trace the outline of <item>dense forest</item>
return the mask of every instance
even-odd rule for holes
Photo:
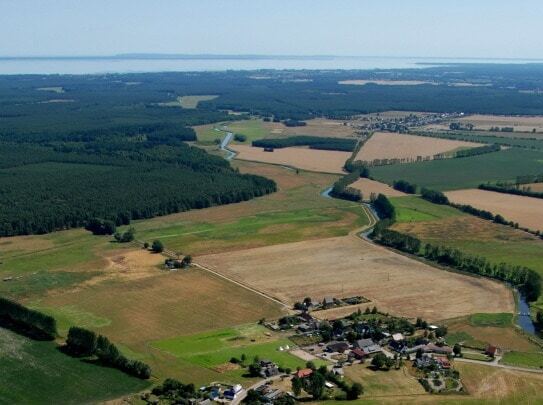
[[[357,144],[357,139],[338,138],[309,136],[301,135],[303,136],[294,136],[286,138],[262,139],[253,141],[252,145],[257,147],[272,148],[281,148],[297,146],[308,146],[313,149],[347,151],[349,152],[353,151]]]
[[[249,199],[276,190],[273,182],[257,176],[239,174],[225,161],[186,144],[195,140],[193,125],[240,119],[240,115],[231,115],[226,110],[241,111],[301,126],[301,120],[321,116],[343,118],[354,114],[387,110],[452,111],[515,114],[543,114],[543,97],[524,91],[543,86],[543,65],[519,66],[510,65],[494,66],[455,65],[455,75],[450,75],[450,65],[389,71],[294,71],[146,73],[86,75],[26,75],[0,76],[0,236],[46,232],[85,225],[92,217],[120,224],[131,220]],[[378,79],[426,80],[434,84],[412,86],[344,85],[341,80]],[[311,139],[299,137],[292,140],[314,148],[351,150],[355,147],[352,140]],[[178,99],[184,95],[218,95],[215,99],[200,102],[195,109],[181,108]],[[368,169],[349,161],[345,168],[349,171]],[[455,86],[459,82],[485,83],[485,86]]]

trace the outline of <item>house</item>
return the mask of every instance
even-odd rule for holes
[[[415,366],[420,369],[423,369],[432,366],[434,363],[435,365],[434,359],[428,355],[424,355],[421,357],[416,359],[415,362]]]
[[[279,370],[277,365],[271,361],[269,360],[261,360],[260,363],[261,368],[260,373],[261,377],[265,378],[274,376],[279,374]]]
[[[334,305],[334,299],[331,297],[325,297],[322,303],[324,308],[326,308],[330,307]]]
[[[370,354],[376,353],[382,351],[382,348],[371,339],[361,339],[357,341],[356,341],[354,345],[356,347],[363,350],[365,353]]]
[[[440,356],[434,356],[434,359],[439,366],[443,369],[450,369],[451,367],[451,365],[449,361],[446,357]]]
[[[404,338],[403,334],[399,333],[396,333],[392,335],[392,337],[393,341],[398,342],[400,342],[404,340]]]
[[[331,352],[334,352],[343,353],[351,346],[346,342],[334,342],[327,345],[327,350]]]
[[[301,369],[296,372],[296,376],[299,378],[305,378],[309,376],[313,373],[313,370],[308,368],[304,368],[306,369]]]
[[[235,399],[242,393],[243,389],[241,385],[240,384],[236,384],[229,389],[225,391],[224,392],[224,398],[228,400],[233,400]]]
[[[325,381],[325,387],[330,389],[334,388],[334,384],[328,381]]]
[[[356,348],[352,350],[351,351],[349,355],[352,357],[353,357],[358,360],[362,360],[366,358],[369,355],[363,350],[359,348]]]
[[[334,365],[333,370],[332,368],[332,373],[337,376],[342,377],[344,376],[344,371],[342,366]]]
[[[492,357],[496,357],[495,356],[497,352],[497,347],[492,345],[488,345],[485,351],[485,354]]]
[[[447,346],[438,346],[432,343],[427,344],[422,347],[423,352],[428,353],[432,353],[449,355],[453,353],[453,349]]]

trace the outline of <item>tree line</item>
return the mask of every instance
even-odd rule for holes
[[[75,356],[87,357],[96,356],[101,364],[116,368],[130,375],[143,379],[148,379],[151,375],[151,368],[146,364],[137,360],[131,360],[122,355],[116,346],[110,342],[108,338],[86,329],[78,327],[71,327],[69,330],[65,348],[68,353]]]
[[[497,185],[489,184],[480,184],[477,188],[484,190],[497,192],[515,195],[526,196],[536,198],[543,198],[543,192],[538,192],[525,189],[518,188],[514,186],[510,185],[503,185],[495,184]]]
[[[417,185],[409,182],[405,180],[397,180],[393,182],[393,188],[396,190],[409,194],[415,194],[417,191]]]
[[[335,182],[330,193],[331,197],[339,198],[351,201],[361,201],[363,197],[362,193],[357,189],[348,186],[357,180],[361,177],[361,171],[356,170],[342,177]]]
[[[323,137],[300,135],[302,136],[295,136],[284,138],[262,139],[253,141],[251,146],[269,148],[281,148],[297,146],[308,146],[313,149],[347,151],[349,152],[353,151],[357,143],[356,139],[339,138]]]
[[[52,317],[35,310],[30,309],[16,302],[9,299],[0,297],[0,325],[13,330],[19,333],[37,340],[54,340],[58,335],[57,331],[56,320]]]

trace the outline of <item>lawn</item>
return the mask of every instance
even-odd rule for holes
[[[420,186],[441,190],[450,190],[468,188],[476,188],[480,183],[500,181],[513,180],[520,175],[543,173],[543,152],[516,148],[511,148],[499,152],[489,153],[473,157],[437,160],[416,163],[381,166],[371,168],[371,175],[377,180],[390,184],[395,180],[403,179]]]
[[[409,395],[425,395],[425,391],[421,384],[414,377],[409,374],[407,367],[399,370],[392,369],[388,371],[375,371],[369,367],[369,361],[364,364],[358,364],[344,368],[345,372],[345,376],[348,380],[362,384],[364,388],[364,393],[361,397],[361,399],[376,397],[375,398],[390,396]]]
[[[397,222],[414,222],[431,221],[446,218],[465,215],[460,211],[449,206],[434,204],[415,196],[407,196],[403,197],[392,197],[390,199],[396,210],[396,216]]]
[[[501,363],[515,366],[537,368],[543,368],[543,352],[524,352],[512,351],[504,354],[502,358]]]
[[[466,359],[473,360],[481,361],[485,361],[487,362],[492,361],[492,358],[484,354],[480,353],[470,352],[465,352],[465,350],[462,354],[462,357]]]
[[[218,379],[228,379],[232,381],[243,381],[242,376],[247,372],[243,368],[232,366],[229,360],[234,357],[240,360],[244,353],[247,359],[246,365],[250,364],[256,356],[261,359],[269,359],[282,367],[294,370],[298,367],[304,367],[305,361],[284,351],[280,351],[279,347],[292,346],[291,341],[276,334],[272,334],[265,328],[254,324],[232,328],[222,329],[193,335],[177,337],[153,342],[150,346],[161,350],[197,367],[201,367],[215,371],[227,370],[219,373]],[[316,366],[327,363],[320,360],[315,362]]]
[[[477,313],[479,314],[474,314],[469,317],[469,321],[471,325],[475,326],[479,326],[506,327],[512,325],[513,319],[513,314],[507,313],[498,313],[494,314],[490,313]]]
[[[148,387],[150,383],[129,376],[115,369],[98,366],[67,356],[59,351],[55,343],[33,341],[4,329],[0,328],[0,344],[2,356],[0,363],[0,403],[43,404],[43,403],[68,404],[94,403],[117,398],[127,394],[140,391]]]

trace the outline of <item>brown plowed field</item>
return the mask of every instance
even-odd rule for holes
[[[535,230],[543,230],[543,199],[514,195],[490,191],[475,189],[465,189],[445,193],[451,202],[455,203],[471,205],[477,208],[486,210],[495,214],[499,214],[509,221],[518,222],[520,226]]]
[[[230,147],[238,153],[236,159],[277,164],[290,166],[305,170],[312,171],[330,173],[343,173],[342,169],[345,162],[352,154],[348,152],[320,150],[292,147],[276,149],[272,152],[265,152],[263,148],[244,145],[233,145]]]
[[[356,160],[368,161],[370,162],[376,159],[402,159],[415,160],[419,155],[423,158],[429,157],[431,158],[436,154],[450,152],[460,148],[473,147],[481,146],[481,144],[468,142],[402,134],[377,132],[366,142],[357,155]]]
[[[365,178],[361,178],[349,186],[356,189],[361,191],[365,200],[368,200],[371,194],[372,193],[379,194],[383,194],[389,197],[399,197],[408,195],[400,191],[394,189],[387,184]]]
[[[408,317],[418,316],[431,320],[445,319],[478,312],[513,312],[514,308],[512,293],[502,284],[486,279],[467,276],[438,269],[361,240],[354,236],[347,236],[286,244],[198,257],[194,261],[229,277],[238,280],[290,304],[309,296],[319,301],[325,296],[344,297],[361,295],[369,299],[381,310]]]
[[[543,116],[510,116],[488,115],[470,115],[459,120],[466,123],[472,123],[475,127],[475,129],[488,130],[492,127],[513,127],[515,131],[524,132],[530,132],[535,128],[537,132],[543,132]],[[504,133],[504,136],[509,136],[508,133]]]

